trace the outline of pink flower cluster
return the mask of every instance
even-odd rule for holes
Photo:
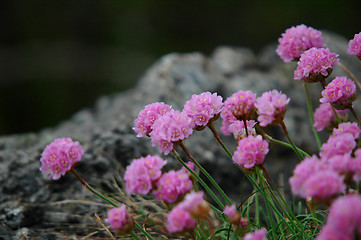
[[[332,109],[331,105],[328,103],[323,103],[319,105],[319,107],[315,110],[314,115],[314,126],[316,130],[316,131],[320,131],[324,129],[331,130],[336,123],[337,125],[336,117],[333,112]],[[347,110],[336,110],[338,116],[342,119],[347,117]]]
[[[304,198],[310,197],[315,198],[321,200],[327,199],[343,192],[347,188],[343,181],[344,178],[334,171],[330,169],[315,156],[310,157],[312,158],[306,158],[300,163],[296,167],[293,172],[293,176],[289,180],[293,194],[297,195]]]
[[[322,36],[321,32],[310,27],[308,27],[302,24],[295,27],[291,27],[285,31],[278,40],[279,44],[276,51],[281,58],[284,62],[289,62],[298,59],[304,51],[313,47],[322,48],[324,39]]]
[[[262,96],[257,98],[256,101],[255,106],[257,109],[258,119],[260,126],[264,127],[270,124],[275,125],[280,123],[283,119],[286,109],[286,105],[289,103],[290,99],[284,94],[276,90],[271,90],[273,91],[266,92],[262,94]]]
[[[339,110],[343,110],[352,107],[352,102],[355,101],[356,97],[356,87],[355,83],[351,80],[346,78],[347,77],[336,77],[333,81],[329,83],[326,87],[321,93],[322,97],[320,100],[321,103],[329,103],[334,107]]]
[[[240,121],[235,119],[235,121],[231,123],[229,123],[228,127],[226,124],[228,122],[224,121],[223,122],[224,124],[222,124],[221,131],[223,134],[228,135],[233,134],[234,138],[238,141],[240,141],[242,139],[247,137],[247,135],[257,136],[256,135],[255,126],[256,122],[253,120],[246,120],[248,134],[246,133],[246,129],[244,123],[244,121]]]
[[[336,155],[351,154],[351,153],[356,146],[356,142],[355,139],[352,134],[348,133],[343,133],[345,134],[341,134],[331,135],[329,138],[327,142],[322,145],[320,153],[321,158],[328,158],[332,157]]]
[[[249,220],[246,218],[241,217],[241,216],[237,211],[235,205],[226,205],[224,209],[224,213],[227,217],[229,221],[229,222],[233,224],[234,228],[240,228],[243,230],[247,230],[249,226]]]
[[[265,228],[261,228],[261,229],[256,230],[252,233],[248,233],[244,236],[243,240],[267,240],[266,233],[267,235],[267,230]]]
[[[152,189],[154,184],[160,177],[162,173],[161,169],[167,162],[158,156],[153,156],[149,155],[143,158],[134,159],[131,164],[127,166],[126,171],[124,177],[126,184],[126,189],[125,189],[128,194],[138,194],[147,195]]]
[[[262,139],[262,136],[258,135],[255,137],[251,135],[243,139],[238,142],[238,146],[232,158],[235,163],[238,164],[243,167],[248,169],[253,167],[257,164],[262,164],[264,160],[265,155],[269,152],[268,146],[268,142],[267,141]]]
[[[313,47],[301,54],[300,59],[297,64],[297,68],[294,72],[294,80],[304,80],[307,82],[315,82],[320,81],[328,76],[332,70],[333,66],[339,62],[338,55],[335,53],[331,53],[328,48],[317,48]]]
[[[138,118],[134,120],[134,124],[135,126],[133,130],[138,133],[137,137],[142,137],[149,134],[152,130],[151,127],[155,121],[157,119],[161,116],[165,114],[167,112],[169,112],[172,107],[162,102],[157,102],[145,106],[145,108],[139,112],[138,117]]]
[[[194,123],[190,117],[186,113],[171,109],[171,110],[162,116],[157,119],[152,126],[152,131],[150,135],[153,146],[158,146],[160,152],[163,152],[166,156],[173,148],[174,143],[183,140],[187,138],[191,135],[193,131]]]
[[[187,101],[185,105],[183,110],[194,122],[196,126],[206,126],[209,122],[211,120],[218,117],[221,110],[223,106],[222,97],[217,95],[216,93],[205,92],[199,95],[192,95],[191,99]]]
[[[175,206],[169,213],[166,224],[167,230],[171,233],[187,231],[190,231],[194,229],[196,223],[196,219],[203,219],[207,218],[210,208],[209,204],[204,200],[204,192],[197,192],[191,191],[193,192],[187,194],[182,202]]]
[[[354,35],[354,38],[350,40],[348,44],[348,48],[347,53],[351,54],[352,55],[357,56],[361,61],[361,32],[359,33]]]
[[[46,174],[49,174],[49,178],[56,180],[65,175],[69,171],[73,168],[74,164],[80,161],[84,151],[81,145],[77,142],[73,142],[71,138],[58,138],[48,145],[46,147],[41,155],[41,159],[40,160],[42,164],[40,170]]]
[[[361,133],[361,129],[360,128],[357,124],[358,123],[345,122],[344,123],[340,123],[337,128],[334,128],[332,134],[334,137],[348,133],[352,135],[353,136],[355,140],[359,138],[359,134]]]
[[[232,121],[232,116],[239,120],[248,120],[253,118],[256,109],[254,105],[256,100],[256,94],[250,91],[243,91],[241,90],[235,93],[224,102],[224,106],[222,111],[221,114],[222,119],[226,121]]]
[[[322,228],[320,233],[315,240],[324,240],[337,239],[350,240],[354,239],[356,233],[361,237],[361,199],[360,195],[356,194],[350,194],[345,196],[340,197],[333,202],[329,210],[329,213],[326,224]]]
[[[128,233],[132,230],[134,225],[134,221],[132,215],[128,213],[128,212],[125,205],[123,203],[121,206],[117,208],[113,208],[108,211],[107,217],[105,220],[106,223],[110,224],[110,227],[114,230],[120,235]]]
[[[193,184],[190,178],[189,174],[182,170],[176,171],[172,170],[162,174],[160,178],[156,183],[156,188],[153,192],[157,200],[162,200],[167,202],[172,203],[179,199],[182,196],[188,192],[193,188]]]

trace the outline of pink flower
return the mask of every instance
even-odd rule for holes
[[[71,138],[58,138],[48,145],[46,147],[41,155],[41,159],[40,160],[42,164],[40,170],[46,174],[49,174],[49,178],[56,180],[63,176],[72,169],[75,164],[80,161],[84,151],[81,145],[77,142],[73,142]]]
[[[321,93],[322,97],[320,100],[321,103],[329,103],[334,107],[339,110],[343,110],[352,107],[352,103],[356,98],[356,87],[355,83],[351,80],[346,78],[347,77],[336,77],[333,81],[329,83],[326,87]]]
[[[330,136],[327,142],[322,145],[320,154],[321,158],[330,158],[336,155],[351,154],[352,150],[356,147],[356,143],[354,138],[352,134],[348,133],[344,133],[336,136]]]
[[[202,192],[196,192],[192,191],[186,195],[184,199],[179,205],[181,207],[186,211],[188,211],[194,219],[206,219],[210,210],[210,207],[208,203],[204,199],[204,193]]]
[[[346,122],[344,123],[340,123],[338,126],[338,128],[333,129],[332,136],[337,136],[347,133],[351,133],[355,140],[359,138],[359,134],[361,133],[361,130],[357,124],[357,123]]]
[[[357,56],[361,61],[361,32],[359,33],[354,35],[354,38],[350,40],[348,44],[348,48],[347,53],[351,54],[352,55]]]
[[[324,39],[321,34],[321,32],[310,27],[308,27],[303,24],[293,27],[286,30],[278,40],[279,44],[276,51],[281,58],[284,62],[289,62],[293,60],[298,59],[304,51],[310,48],[315,47],[319,48],[323,47],[323,43]]]
[[[193,230],[195,226],[196,222],[191,216],[191,214],[187,211],[182,208],[183,207],[176,206],[169,212],[167,220],[166,225],[167,230],[171,233],[187,231]]]
[[[249,120],[253,118],[256,110],[254,105],[256,100],[256,94],[250,91],[242,91],[242,90],[235,93],[224,102],[224,106],[222,110],[221,115],[222,119],[226,121],[234,121],[232,117],[232,116],[239,120]]]
[[[317,82],[323,80],[331,73],[333,66],[339,62],[338,55],[330,52],[329,48],[317,48],[313,47],[301,54],[300,60],[297,62],[298,66],[294,73],[294,80],[304,80],[307,82]]]
[[[105,222],[110,224],[111,228],[117,232],[120,235],[128,233],[132,230],[134,225],[134,221],[132,215],[127,212],[126,207],[123,203],[121,206],[117,208],[113,208],[108,211],[107,217],[105,220]]]
[[[259,125],[264,127],[270,124],[275,125],[280,123],[283,119],[286,109],[286,105],[289,103],[290,99],[286,97],[286,95],[281,93],[276,90],[274,90],[267,92],[263,93],[261,97],[258,97],[256,101],[255,106],[257,109]]]
[[[314,126],[316,130],[316,131],[320,131],[324,129],[328,129],[326,130],[332,129],[332,127],[336,124],[337,124],[335,115],[333,113],[331,105],[328,103],[323,103],[319,105],[319,107],[315,110],[314,115]],[[347,110],[336,110],[337,113],[340,118],[346,118],[347,114]]]
[[[321,170],[323,171],[314,172],[304,183],[301,189],[299,196],[305,198],[310,197],[320,199],[326,199],[341,193],[346,190],[346,186],[343,181],[343,177],[339,175],[339,174],[332,170]]]
[[[162,116],[157,119],[151,127],[153,131],[150,134],[153,146],[158,146],[160,152],[163,152],[166,156],[173,149],[173,145],[175,142],[183,140],[187,138],[192,134],[193,130],[194,124],[191,118],[186,115],[186,114],[176,110],[171,109],[171,110]]]
[[[222,97],[217,95],[216,93],[205,92],[199,95],[192,95],[192,98],[186,102],[183,110],[194,122],[196,126],[206,126],[209,122],[211,120],[216,117],[217,118],[223,106]]]
[[[138,133],[137,137],[142,137],[149,134],[152,130],[151,127],[155,121],[157,119],[164,114],[169,111],[172,107],[162,102],[157,102],[145,106],[145,108],[139,112],[138,117],[138,118],[134,120],[134,125],[133,130]]]
[[[243,240],[267,240],[266,233],[267,235],[267,230],[265,228],[261,228],[261,229],[256,230],[252,233],[248,233],[244,236]]]
[[[316,239],[354,239],[355,232],[360,230],[359,229],[361,225],[361,199],[360,195],[356,194],[351,194],[337,198],[334,202],[333,202],[329,210],[329,214],[326,223],[322,229],[320,234]],[[342,236],[342,238],[334,238],[334,236]]]
[[[138,194],[147,195],[151,191],[153,183],[158,180],[162,173],[161,170],[166,163],[166,161],[161,158],[162,157],[149,155],[144,158],[134,159],[132,163],[126,167],[126,171],[124,177],[126,184],[126,192],[129,194]]]
[[[269,150],[268,147],[268,143],[265,139],[264,141],[260,135],[259,135],[255,137],[251,135],[239,141],[237,149],[234,154],[232,159],[236,163],[240,165],[245,168],[250,168],[254,167],[255,164],[262,164],[264,160],[265,155],[267,154]]]
[[[163,174],[160,178],[156,183],[156,185],[157,189],[153,191],[153,193],[156,197],[157,200],[163,200],[167,202],[172,203],[188,192],[193,188],[193,184],[188,174],[187,174],[182,171],[176,171],[172,170]]]
[[[324,169],[325,168],[322,164],[317,157],[317,156],[314,155],[310,158],[306,157],[305,159],[296,166],[293,172],[293,176],[289,179],[290,184],[293,194],[298,195],[300,196],[303,191],[303,187],[306,180],[310,178],[310,176],[314,174],[316,172]]]
[[[235,121],[226,126],[227,123],[224,120],[222,126],[225,129],[222,131],[222,127],[221,130],[222,132],[228,132],[233,134],[234,138],[238,141],[246,137],[247,137],[246,130],[244,126],[244,121],[235,120]],[[246,120],[248,136],[249,135],[257,136],[256,132],[255,127],[256,122],[253,120]]]
[[[336,229],[331,226],[328,226],[327,224],[322,227],[321,231],[317,237],[316,240],[354,240],[354,236],[353,234],[345,233]]]
[[[354,172],[354,171],[353,163],[357,162],[352,158],[350,154],[347,153],[343,155],[335,155],[329,158],[323,158],[321,159],[322,163],[327,164],[329,168],[335,171],[340,174],[345,174]]]
[[[241,216],[240,215],[237,211],[235,205],[226,205],[224,209],[224,213],[227,217],[230,222],[234,225],[238,226],[240,223]]]

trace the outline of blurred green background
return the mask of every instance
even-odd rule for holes
[[[35,131],[45,127],[52,126],[67,118],[81,108],[90,107],[99,96],[121,91],[135,85],[137,80],[148,67],[161,56],[170,52],[184,52],[199,51],[209,55],[218,45],[229,45],[251,47],[256,53],[268,43],[276,41],[286,28],[303,23],[318,29],[327,29],[341,34],[350,39],[361,30],[360,1],[291,1],[223,1],[219,0],[197,1],[90,1],[81,0],[66,1],[14,0],[0,3],[0,107],[1,111],[0,124],[0,134],[8,134]]]

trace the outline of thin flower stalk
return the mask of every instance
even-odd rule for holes
[[[353,79],[360,89],[361,89],[361,84],[352,72],[345,66],[339,62],[338,65],[340,67],[348,74],[349,74],[352,79]]]
[[[359,126],[361,126],[361,123],[359,118],[353,107],[351,107],[350,110],[353,115]]]
[[[293,150],[294,150],[301,160],[303,160],[304,157],[303,156],[298,150],[298,149],[292,140],[289,136],[286,126],[284,123],[284,121],[281,121],[280,124],[283,131],[286,137],[292,146]]]
[[[312,130],[314,134],[317,144],[320,150],[322,144],[319,136],[317,131],[316,130],[314,126],[314,121],[312,105],[310,96],[307,84],[304,81],[303,84],[307,101],[307,107],[310,121]]]

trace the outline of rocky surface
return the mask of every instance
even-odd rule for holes
[[[157,149],[151,146],[149,138],[137,138],[132,129],[133,121],[144,105],[158,101],[162,101],[180,110],[184,104],[192,95],[206,91],[217,92],[225,99],[239,89],[255,91],[258,95],[265,91],[277,89],[285,93],[291,100],[285,119],[290,134],[297,144],[311,153],[316,151],[314,139],[310,129],[302,84],[292,78],[296,63],[284,64],[275,53],[276,44],[271,44],[257,54],[246,48],[222,46],[216,49],[210,57],[199,53],[179,54],[173,53],[160,58],[143,76],[136,87],[125,92],[109,96],[100,97],[93,108],[82,110],[56,127],[33,133],[0,137],[0,239],[44,239],[75,238],[93,234],[102,234],[103,228],[94,220],[95,212],[104,218],[107,209],[100,200],[95,198],[77,182],[74,176],[68,175],[57,181],[49,180],[39,172],[40,155],[45,146],[57,137],[71,137],[81,142],[86,151],[81,163],[77,168],[78,172],[101,191],[111,191],[107,187],[114,177],[120,178],[122,169],[133,159],[150,154],[157,154]],[[241,172],[235,168],[211,135],[208,129],[196,133],[184,142],[194,156],[211,172],[227,193],[236,201],[244,188],[249,189],[249,184],[245,182]],[[271,145],[271,150],[267,160],[266,166],[277,181],[282,172],[286,189],[288,188],[287,181],[292,169],[297,162],[297,156],[287,149]],[[348,67],[361,80],[360,64],[356,59],[346,54],[347,40],[340,36],[325,32],[326,41],[331,50],[339,54],[341,62]],[[315,105],[320,95],[320,86],[313,83],[310,87]],[[222,136],[232,152],[237,146],[231,137]],[[274,127],[268,130],[276,138],[283,138],[278,128]],[[168,158],[171,167],[179,167],[170,154]],[[336,67],[333,75],[345,75],[341,68]],[[219,130],[220,119],[215,125]]]

